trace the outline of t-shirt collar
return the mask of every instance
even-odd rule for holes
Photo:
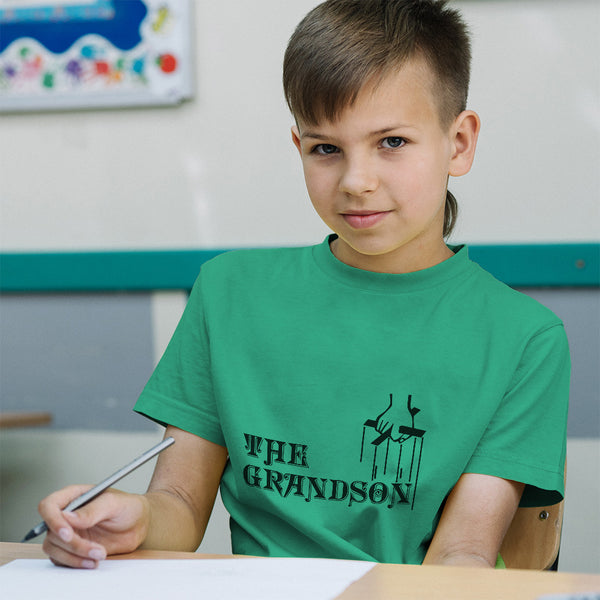
[[[471,269],[472,264],[468,256],[468,249],[466,245],[449,246],[454,255],[440,263],[424,270],[403,274],[393,274],[368,271],[349,266],[335,257],[330,247],[330,242],[337,238],[336,234],[331,234],[320,244],[313,247],[313,257],[319,268],[328,276],[345,285],[366,290],[399,293],[404,293],[436,286],[453,279],[466,275]]]

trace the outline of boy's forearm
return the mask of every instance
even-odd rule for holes
[[[513,518],[523,491],[524,484],[487,475],[472,473],[466,473],[461,476],[448,496],[439,522],[423,563],[428,564],[495,568],[499,547]]]
[[[184,499],[173,492],[162,491],[150,491],[144,495],[148,508],[147,529],[144,540],[138,548],[145,549],[183,551],[195,551],[201,542],[210,515],[206,515],[206,520],[198,518]]]
[[[142,497],[148,508],[143,541],[140,547],[147,549],[187,551],[195,551],[200,544],[210,517],[219,485],[228,457],[227,449],[191,433],[169,426],[165,434],[174,437],[175,445],[159,457],[147,493]]]
[[[478,554],[459,552],[436,555],[428,553],[423,561],[423,565],[436,565],[457,566],[483,568],[493,568],[496,566],[491,564],[486,558]]]

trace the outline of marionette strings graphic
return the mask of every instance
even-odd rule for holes
[[[371,480],[382,479],[391,479],[396,483],[402,483],[407,489],[412,491],[411,510],[414,505],[421,461],[425,430],[415,428],[415,417],[421,410],[412,406],[412,396],[408,395],[407,404],[396,402],[391,394],[388,408],[375,419],[366,420],[363,427],[360,457],[360,462],[371,462]],[[406,424],[410,417],[410,426]]]

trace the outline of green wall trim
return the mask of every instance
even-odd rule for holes
[[[202,263],[225,251],[219,250],[155,250],[72,252],[0,253],[0,293],[118,291],[136,291],[182,289],[191,289]],[[469,246],[470,257],[507,284],[517,287],[572,287],[600,285],[600,242],[575,244],[479,245]]]

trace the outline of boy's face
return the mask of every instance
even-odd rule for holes
[[[339,237],[331,244],[334,255],[346,264],[366,270],[395,273],[409,272],[426,268],[444,260],[452,254],[443,241],[443,222],[448,174],[457,174],[456,158],[464,148],[464,140],[457,142],[458,119],[446,132],[440,124],[437,107],[433,99],[430,69],[421,61],[414,60],[409,62],[398,72],[387,77],[375,88],[368,86],[362,90],[354,104],[343,111],[337,120],[308,125],[299,122],[292,130],[293,139],[300,152],[309,196],[319,216]]]

